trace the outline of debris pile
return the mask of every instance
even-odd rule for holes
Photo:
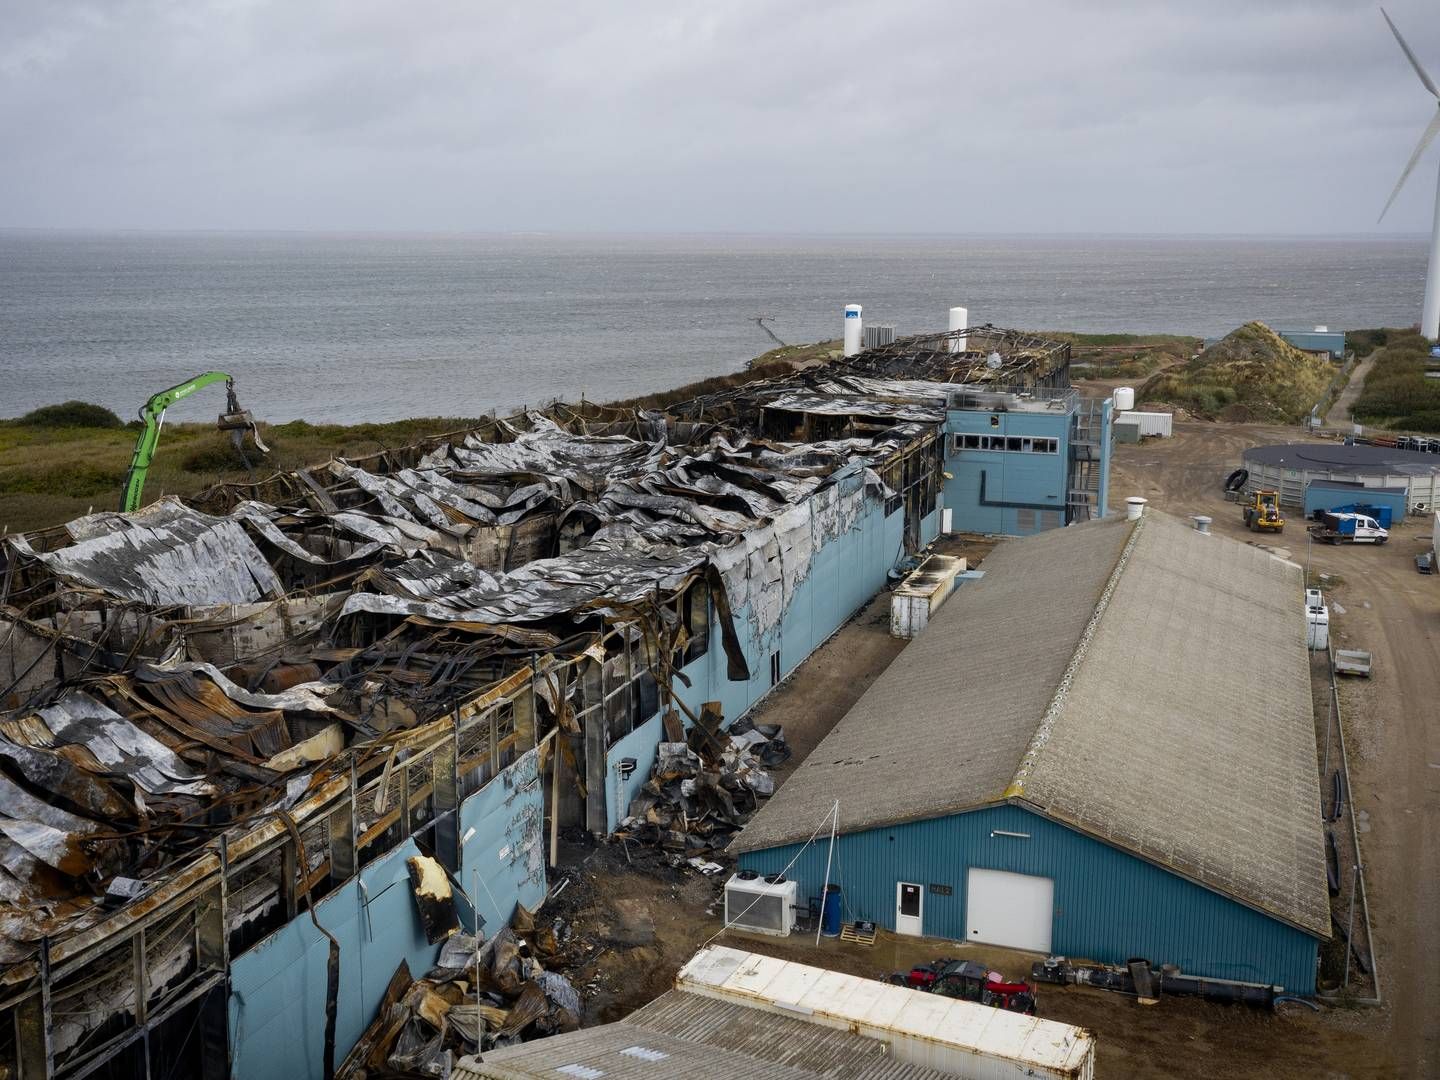
[[[614,835],[622,841],[632,840],[667,851],[674,866],[688,863],[705,873],[718,866],[705,860],[723,850],[759,807],[759,800],[773,794],[776,782],[767,770],[782,764],[791,756],[780,725],[756,725],[744,717],[725,729],[718,702],[703,705],[700,717],[685,735],[685,741],[660,742],[652,775],[631,802],[626,817]]]
[[[565,976],[544,966],[542,955],[554,957],[558,946],[554,928],[536,929],[533,916],[520,906],[511,925],[486,942],[459,931],[445,939],[435,968],[416,980],[403,960],[392,977],[375,1018],[338,1073],[342,1080],[374,1080],[379,1077],[448,1077],[455,1062],[462,1055],[578,1029],[582,1011],[580,996]]]

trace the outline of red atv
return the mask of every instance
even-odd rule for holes
[[[979,1003],[1005,1010],[1034,1015],[1036,1010],[1034,989],[1026,982],[1008,983],[999,972],[991,971],[977,962],[942,958],[931,963],[914,967],[908,972],[895,973],[888,978],[891,983],[940,995]]]

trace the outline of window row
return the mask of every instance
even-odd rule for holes
[[[956,433],[952,437],[952,446],[954,451],[971,450],[1054,454],[1059,452],[1060,440],[1056,438],[989,435]]]

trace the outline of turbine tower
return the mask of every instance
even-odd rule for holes
[[[1382,220],[1420,158],[1440,131],[1440,91],[1420,63],[1383,7],[1382,14],[1400,46],[1425,88],[1437,101],[1437,112],[1427,125],[1380,215]],[[1440,337],[1440,178],[1437,178],[1436,205],[1432,226],[1432,233],[1421,323],[1421,333],[1432,342]]]

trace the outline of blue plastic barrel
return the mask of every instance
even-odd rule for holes
[[[841,912],[841,887],[837,884],[829,884],[826,888],[822,910],[821,931],[823,936],[830,937],[836,937],[840,936],[842,919]]]

